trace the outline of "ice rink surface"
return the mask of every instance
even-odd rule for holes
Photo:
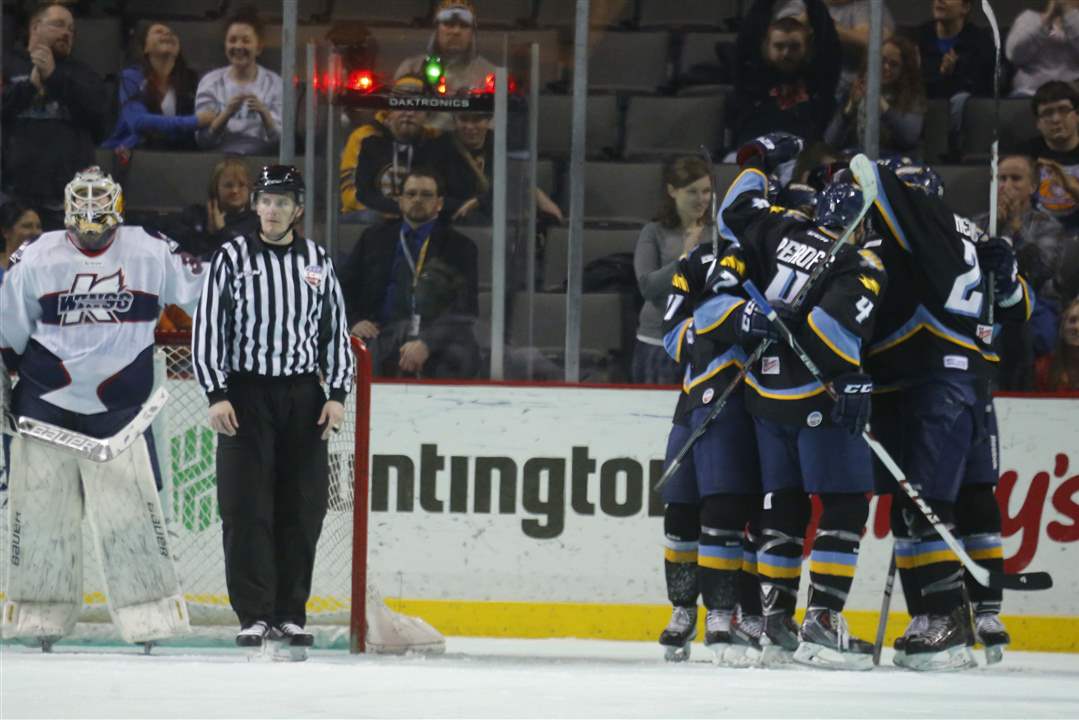
[[[1079,718],[1079,655],[1009,653],[1001,665],[958,674],[916,674],[891,667],[888,653],[882,667],[868,673],[830,672],[805,669],[749,670],[720,669],[704,661],[708,654],[698,642],[694,647],[695,662],[678,665],[664,664],[657,644],[568,640],[499,640],[448,638],[444,657],[351,657],[339,651],[316,651],[306,663],[247,661],[238,650],[159,648],[150,657],[133,648],[97,649],[59,646],[52,655],[9,644],[0,647],[0,718],[269,718],[380,717],[649,718],[653,717],[752,718],[854,717]]]

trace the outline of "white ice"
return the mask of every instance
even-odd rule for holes
[[[891,667],[888,653],[882,667],[867,673],[832,672],[795,668],[776,670],[731,670],[712,667],[701,644],[694,647],[694,662],[679,665],[665,664],[657,644],[569,640],[492,640],[449,638],[444,657],[347,656],[343,651],[316,651],[306,663],[250,662],[235,650],[159,648],[150,657],[130,648],[96,649],[58,646],[51,655],[9,644],[0,645],[0,718],[156,718],[491,717],[540,718],[593,717],[636,718],[663,717],[731,718],[866,717],[1079,718],[1079,655],[1008,653],[1003,664],[958,674],[915,674]]]

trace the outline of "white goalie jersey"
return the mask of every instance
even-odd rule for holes
[[[0,350],[7,368],[17,370],[24,391],[58,408],[81,414],[94,414],[141,404],[152,390],[154,330],[163,307],[172,303],[190,311],[198,301],[204,282],[201,263],[194,257],[178,252],[178,244],[134,226],[119,226],[108,246],[96,252],[79,248],[64,231],[49,232],[21,248],[12,259],[12,265],[0,287]]]

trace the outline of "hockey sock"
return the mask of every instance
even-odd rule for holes
[[[739,605],[744,616],[758,616],[762,614],[760,581],[757,568],[757,547],[760,536],[760,525],[756,516],[751,521],[743,538],[743,561],[738,583],[739,591]]]
[[[895,545],[896,563],[901,585],[908,611],[911,617],[923,614],[921,589],[913,566],[914,544],[907,520],[911,512],[919,512],[914,506],[904,504],[905,495],[894,494],[892,501],[890,519]]]
[[[743,551],[742,546],[745,525],[757,502],[757,495],[709,495],[702,500],[700,513],[701,529],[698,562],[699,579],[703,603],[706,608],[733,612],[738,599],[738,578],[741,572]]]
[[[868,500],[864,494],[829,494],[820,494],[823,510],[813,543],[810,559],[810,584],[808,606],[827,608],[838,612],[843,610],[854,578],[861,536],[868,514]]]
[[[914,509],[916,514],[910,528],[913,542],[912,553],[908,559],[914,570],[916,583],[921,589],[921,607],[923,612],[933,615],[947,615],[963,604],[963,569],[956,556],[921,512]],[[954,532],[954,503],[929,498],[925,500],[947,528]]]
[[[670,503],[665,507],[664,520],[665,543],[664,556],[664,566],[668,598],[673,606],[696,607],[699,591],[697,562],[698,558],[698,542],[700,531],[698,508],[697,504]]]
[[[761,515],[761,537],[757,557],[757,566],[761,584],[763,613],[769,615],[783,612],[793,613],[796,604],[800,577],[805,530],[809,519],[811,506],[808,496],[800,489],[785,489],[766,494]]]
[[[1003,572],[1004,563],[1001,536],[1001,513],[992,484],[973,484],[961,487],[955,510],[958,535],[969,555],[981,565],[993,571]],[[976,613],[1000,613],[1002,605],[1003,591],[986,587],[975,581],[968,571],[963,571],[966,588]]]

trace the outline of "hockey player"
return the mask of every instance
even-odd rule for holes
[[[670,598],[675,607],[671,622],[659,641],[669,648],[668,659],[684,659],[695,630],[697,588],[706,609],[705,642],[720,665],[745,665],[759,657],[760,616],[759,597],[750,559],[755,550],[746,543],[747,525],[755,527],[760,505],[760,475],[754,435],[739,387],[693,447],[691,457],[664,486],[666,550],[665,563]],[[685,367],[680,405],[681,424],[677,417],[668,442],[668,460],[684,445],[692,429],[701,425],[724,389],[736,375],[746,358],[739,347],[715,339],[724,324],[731,324],[744,300],[730,295],[740,275],[722,263],[712,243],[702,243],[679,260],[664,318],[664,344],[671,357]],[[723,238],[721,251],[732,242]],[[741,597],[741,613],[736,612]]]
[[[345,412],[343,403],[354,381],[354,362],[346,326],[343,300],[332,262],[323,247],[300,235],[296,225],[303,213],[304,179],[296,168],[273,164],[264,168],[254,187],[253,202],[260,221],[259,232],[229,240],[213,255],[205,292],[193,318],[193,357],[197,376],[209,399],[209,425],[218,432],[217,465],[218,501],[222,518],[226,575],[230,601],[242,625],[236,641],[240,647],[261,648],[266,638],[283,641],[293,659],[305,659],[305,648],[313,644],[313,636],[304,629],[316,550],[329,499],[328,436],[341,428]],[[329,398],[323,391],[320,375],[329,387]]]
[[[199,262],[178,253],[176,244],[122,223],[122,188],[96,166],[77,173],[64,189],[65,230],[46,233],[22,249],[0,287],[3,321],[0,326],[1,385],[14,369],[19,379],[4,410],[95,438],[111,437],[136,416],[152,390],[154,329],[163,307],[169,303],[192,309],[204,284]],[[152,465],[153,453],[148,434],[111,461],[99,463],[58,452],[41,442],[17,436],[12,441],[10,503],[13,532],[8,591],[2,619],[5,636],[37,638],[45,648],[71,632],[82,606],[82,517],[88,518],[101,560],[110,614],[125,641],[146,643],[188,631],[188,615],[168,546]]]
[[[771,204],[766,177],[760,169],[787,160],[797,149],[785,138],[765,137],[742,149],[738,156],[747,167],[733,182],[721,206],[722,227],[741,241],[736,255],[746,263],[745,272],[785,314],[787,323],[839,396],[835,403],[752,302],[743,307],[736,329],[745,353],[752,352],[762,340],[775,341],[746,376],[746,405],[754,417],[765,496],[758,559],[763,598],[765,661],[792,659],[811,666],[863,670],[872,668],[871,645],[851,635],[841,614],[853,580],[861,534],[869,512],[866,493],[873,489],[869,449],[859,436],[869,419],[871,380],[861,369],[861,346],[870,336],[886,277],[882,263],[872,252],[851,247],[840,249],[830,268],[817,278],[799,308],[790,305],[844,229],[855,221],[861,208],[861,192],[851,183],[832,184],[822,195],[815,218]],[[824,508],[810,554],[810,587],[807,612],[800,628],[793,621],[801,570],[802,546],[810,511],[809,494],[818,494]]]
[[[877,166],[879,192],[873,219],[883,238],[872,243],[889,269],[893,290],[884,297],[876,332],[867,354],[867,364],[883,394],[877,400],[873,428],[919,492],[949,529],[954,529],[957,516],[956,501],[964,468],[976,460],[978,441],[987,433],[986,377],[999,359],[991,348],[993,329],[987,322],[987,283],[990,276],[996,284],[997,313],[1029,314],[1031,298],[1025,281],[1017,275],[1014,255],[1006,243],[997,239],[982,241],[983,233],[974,223],[953,213],[944,203],[942,186],[933,171],[915,166],[893,170]],[[878,472],[878,493],[893,493],[892,526],[896,541],[897,565],[913,622],[896,644],[896,663],[919,670],[960,669],[976,665],[968,646],[973,640],[963,598],[962,570],[957,559],[924,516],[888,477]]]

